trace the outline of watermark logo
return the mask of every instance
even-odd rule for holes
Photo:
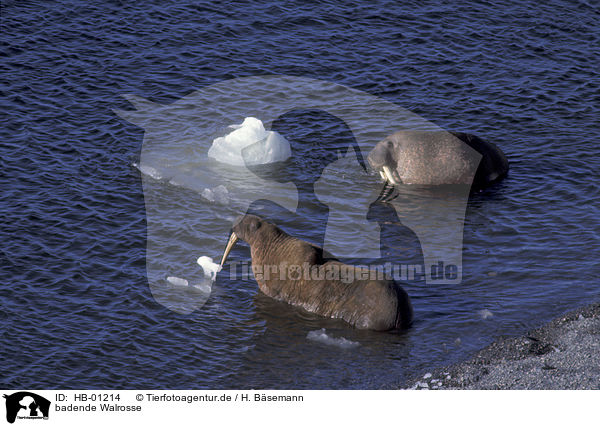
[[[457,265],[450,264],[446,265],[441,261],[431,266],[427,275],[423,264],[398,264],[390,262],[373,265],[346,265],[339,263],[333,263],[323,266],[311,264],[307,262],[300,264],[289,263],[252,265],[249,261],[231,261],[228,276],[229,280],[248,280],[254,278],[258,280],[264,280],[275,279],[293,281],[303,280],[307,281],[332,280],[338,281],[348,284],[356,281],[373,280],[384,280],[409,281],[422,280],[428,275],[433,282],[445,282],[457,279],[458,269]]]
[[[32,392],[17,392],[10,395],[4,395],[6,407],[6,418],[9,423],[14,423],[16,419],[23,420],[27,420],[48,419],[50,406],[51,402],[45,398]]]
[[[366,219],[370,206],[378,200],[384,185],[378,173],[365,167],[364,161],[377,143],[399,129],[445,131],[402,107],[370,94],[331,82],[294,76],[254,76],[223,81],[196,91],[169,105],[158,104],[133,95],[124,95],[136,109],[114,111],[122,118],[144,129],[144,141],[137,166],[141,172],[146,207],[147,233],[146,270],[152,294],[158,302],[181,313],[189,313],[203,305],[210,295],[212,282],[205,280],[191,253],[217,258],[223,251],[233,220],[248,211],[249,206],[257,200],[268,200],[294,213],[298,207],[299,191],[286,170],[286,162],[278,164],[271,173],[257,173],[249,161],[234,166],[221,163],[208,156],[213,142],[251,116],[262,120],[266,134],[278,117],[295,110],[320,110],[341,120],[351,131],[353,138],[337,159],[324,167],[318,180],[314,182],[314,193],[320,202],[327,205],[329,211],[322,247],[331,255],[352,263],[352,259],[379,259],[383,265],[387,260],[380,250],[380,226]],[[462,250],[464,217],[470,188],[424,191],[404,185],[396,199],[389,201],[402,225],[410,229],[418,238],[423,255],[423,276],[427,283],[460,283],[462,279]],[[172,283],[188,283],[204,290],[193,293],[178,290],[166,283],[167,276]],[[266,142],[264,138],[241,151],[246,161]],[[341,234],[353,234],[355,239],[336,238]],[[179,265],[175,272],[172,265]]]

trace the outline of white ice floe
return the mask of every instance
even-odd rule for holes
[[[213,262],[213,258],[206,256],[202,256],[197,259],[198,266],[201,266],[204,272],[205,278],[211,279],[209,280],[213,282],[216,278],[216,274],[223,268],[218,264]]]
[[[150,166],[136,163],[131,164],[138,169],[141,173],[150,177],[158,180],[162,179],[162,176],[159,171],[158,171],[154,168]]]
[[[486,309],[481,309],[483,310],[479,310],[478,313],[481,318],[485,320],[486,319],[493,317],[494,315],[490,310]]]
[[[432,374],[430,373],[426,373],[423,377],[423,379],[427,379],[432,377]]]
[[[307,339],[328,345],[337,346],[344,349],[351,348],[359,346],[359,343],[348,340],[342,337],[332,337],[326,334],[326,330],[324,329],[310,331],[307,335]]]
[[[213,189],[205,188],[201,194],[204,198],[213,203],[225,205],[228,204],[229,198],[229,193],[227,189],[224,185],[219,185]]]
[[[188,286],[188,281],[185,279],[173,276],[170,276],[165,279],[168,281],[168,282],[176,286]]]
[[[208,157],[212,158],[220,162],[237,166],[266,164],[279,161],[283,161],[291,156],[291,150],[289,142],[281,135],[274,131],[266,131],[261,120],[253,117],[246,117],[243,123],[239,125],[230,125],[234,130],[225,136],[214,139],[211,147],[208,152]]]
[[[429,386],[427,382],[422,382],[418,381],[414,386],[409,389],[413,390],[428,389],[429,389]]]

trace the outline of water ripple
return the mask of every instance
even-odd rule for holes
[[[599,213],[597,118],[599,48],[598,12],[587,2],[468,2],[461,4],[380,1],[366,6],[326,0],[314,5],[260,1],[249,7],[234,1],[224,5],[165,2],[146,4],[111,2],[85,4],[66,0],[51,3],[8,2],[2,6],[2,105],[0,253],[2,313],[1,387],[15,388],[388,388],[419,372],[462,359],[500,335],[515,334],[574,307],[598,299]],[[499,186],[471,196],[464,229],[464,281],[458,286],[427,286],[419,281],[405,284],[415,304],[415,326],[407,333],[372,333],[349,329],[340,323],[316,317],[261,296],[253,278],[233,280],[220,275],[204,308],[189,315],[176,314],[156,302],[149,290],[146,267],[147,219],[140,173],[130,165],[138,160],[144,131],[118,118],[111,110],[131,108],[120,95],[130,93],[167,105],[192,91],[229,78],[268,74],[290,74],[332,81],[374,94],[408,109],[445,128],[473,132],[500,145],[511,160],[511,173]],[[301,111],[279,119],[278,128],[292,142],[297,158],[286,170],[301,190],[301,205],[295,216],[268,201],[257,201],[251,209],[276,221],[290,232],[320,244],[329,209],[312,192],[313,173],[352,137],[343,123],[324,113]],[[217,213],[197,193],[180,192],[183,214],[164,220],[163,227],[179,241],[168,249],[183,254],[174,261],[163,259],[165,274],[195,266],[202,238],[220,239],[209,231]],[[419,242],[388,210],[375,208],[370,216],[382,222],[382,246],[389,259],[421,262]],[[310,331],[318,330],[360,344],[340,361],[340,349],[307,340]],[[156,184],[160,202],[167,202],[175,190],[167,181]],[[231,260],[248,260],[249,250],[240,245]],[[484,321],[477,313],[486,309],[494,314]],[[339,174],[338,183],[352,175]]]

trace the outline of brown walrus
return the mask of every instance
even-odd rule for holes
[[[382,279],[371,279],[368,269],[346,265],[334,259],[325,259],[321,248],[289,235],[273,224],[253,215],[247,215],[236,219],[220,265],[223,265],[239,237],[250,245],[251,251],[253,273],[261,291],[271,297],[305,309],[322,316],[342,319],[356,328],[378,330],[380,331],[408,327],[412,319],[412,307],[407,293],[392,280]]]
[[[384,181],[393,185],[404,184],[432,185],[459,184],[471,185],[471,189],[482,189],[504,178],[508,174],[509,164],[502,150],[494,144],[486,141],[474,135],[460,132],[402,130],[392,134],[376,144],[368,156],[368,161],[372,168],[379,171]]]

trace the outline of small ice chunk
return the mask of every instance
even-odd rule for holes
[[[188,286],[188,281],[185,279],[173,276],[170,276],[165,279],[168,281],[168,282],[176,286]]]
[[[211,189],[207,188],[206,188],[202,191],[201,195],[207,200],[214,203],[215,199],[214,195]]]
[[[423,379],[427,379],[432,377],[432,374],[430,373],[426,373],[423,377]]]
[[[208,157],[212,158],[220,162],[237,166],[266,164],[279,161],[283,161],[291,156],[291,150],[289,142],[281,135],[274,131],[266,131],[261,120],[253,117],[246,117],[242,124],[229,126],[235,130],[224,136],[214,139],[211,147],[208,152]]]
[[[486,319],[493,317],[494,315],[492,312],[487,309],[481,309],[483,310],[479,310],[478,313],[481,318],[485,320]]]
[[[205,277],[210,279],[213,282],[216,278],[216,274],[223,268],[218,264],[214,263],[212,258],[207,256],[202,256],[197,259],[198,265],[202,267]]]
[[[462,342],[460,338],[456,338],[454,341],[454,343],[456,346],[460,346]]]
[[[162,175],[154,168],[150,166],[136,163],[133,163],[133,166],[137,168],[141,173],[151,177],[151,178],[159,180],[162,179]]]
[[[322,328],[323,329],[310,331],[307,335],[307,339],[328,345],[337,346],[344,349],[355,347],[359,346],[359,343],[348,340],[343,337],[337,337],[339,338],[332,337],[326,334],[326,330]]]
[[[200,291],[204,293],[208,293],[210,294],[212,286],[211,285],[211,281],[207,280],[206,280],[199,284],[194,284],[192,287],[195,289]]]
[[[224,185],[219,185],[213,189],[205,188],[201,195],[206,199],[211,202],[224,205],[228,204],[229,198],[229,193],[227,189]]]

